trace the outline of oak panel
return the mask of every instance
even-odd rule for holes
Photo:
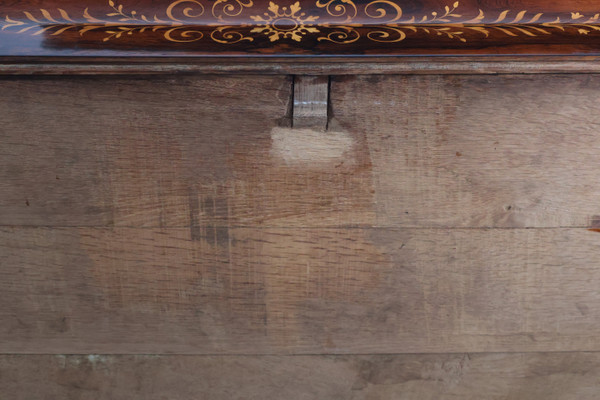
[[[600,140],[595,132],[600,120],[595,105],[600,82],[597,75],[503,76],[404,76],[335,78],[332,83],[331,102],[332,119],[327,133],[308,129],[288,129],[292,81],[283,77],[196,77],[123,79],[114,77],[16,79],[0,81],[3,91],[0,108],[3,117],[0,169],[0,225],[163,227],[216,226],[333,227],[344,226],[427,227],[592,227],[600,220],[598,207],[600,171],[592,161],[600,154]]]
[[[0,351],[6,353],[137,353],[240,354],[481,352],[534,351],[599,351],[600,297],[598,292],[600,245],[598,233],[584,229],[301,229],[212,228],[192,229],[90,228],[3,228],[0,236]]]
[[[598,75],[513,76],[375,76],[339,77],[332,82],[332,110],[340,127],[364,135],[372,164],[376,224],[390,226],[531,227],[553,227],[590,226],[600,219],[600,188],[596,183],[600,178],[600,171],[592,161],[600,156],[600,114],[595,112],[600,81]]]
[[[304,399],[328,399],[379,400],[389,399],[414,400],[460,399],[469,400],[526,400],[536,398],[555,400],[569,399],[588,400],[596,399],[600,383],[600,355],[596,353],[513,353],[509,354],[459,354],[356,356],[271,356],[264,357],[241,356],[120,356],[90,355],[86,356],[42,355],[23,356],[11,355],[0,356],[0,386],[13,400],[44,399],[115,400],[136,398],[181,400],[201,397],[213,400]]]
[[[308,135],[288,129],[292,81],[285,77],[233,77],[216,79],[208,77],[122,79],[118,78],[21,79],[0,81],[4,95],[0,101],[0,114],[4,115],[2,129],[3,145],[0,160],[0,225],[84,226],[170,226],[252,224],[267,221],[272,224],[318,224],[363,223],[367,222],[372,189],[368,183],[369,172],[353,139],[344,133],[330,140],[321,137],[323,133],[308,131]],[[320,145],[323,151],[314,153],[314,146]],[[305,150],[299,157],[295,152],[299,147]],[[348,151],[352,162],[345,162]]]

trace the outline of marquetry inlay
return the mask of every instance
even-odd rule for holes
[[[587,35],[600,30],[599,14],[587,15],[577,12],[548,18],[544,12],[533,13],[526,10],[505,10],[494,15],[480,8],[476,14],[463,13],[458,1],[439,10],[420,15],[405,14],[400,1],[384,0],[374,0],[367,3],[359,3],[352,0],[318,0],[314,3],[306,1],[284,5],[274,2],[256,4],[253,0],[179,0],[172,2],[155,14],[145,14],[113,1],[109,0],[104,15],[92,14],[87,7],[77,16],[63,8],[47,9],[29,9],[3,16],[2,30],[35,36],[41,35],[60,36],[74,31],[82,36],[94,31],[102,32],[101,42],[126,41],[130,36],[159,31],[167,42],[192,42],[207,40],[226,45],[244,41],[251,42],[262,36],[266,36],[270,42],[287,41],[300,42],[308,37],[341,45],[363,40],[375,42],[398,43],[410,37],[427,38],[431,40],[442,37],[465,43],[469,40],[466,33],[476,33],[480,39],[500,36],[530,38],[568,32],[578,35]]]

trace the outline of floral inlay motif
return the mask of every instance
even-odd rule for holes
[[[303,36],[309,33],[317,33],[320,31],[314,26],[314,22],[320,17],[316,16],[306,16],[301,10],[300,2],[298,1],[289,7],[281,7],[273,2],[269,2],[268,13],[264,13],[263,16],[250,16],[254,21],[258,23],[258,26],[252,29],[250,33],[263,33],[268,36],[270,41],[273,42],[284,38],[288,38],[300,42]]]

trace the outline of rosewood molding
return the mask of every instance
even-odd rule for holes
[[[105,57],[189,57],[254,56],[267,57],[298,56],[508,55],[600,55],[600,4],[594,1],[549,2],[540,0],[468,0],[454,1],[411,0],[196,0],[154,1],[150,0],[24,1],[0,1],[0,57],[34,56]]]

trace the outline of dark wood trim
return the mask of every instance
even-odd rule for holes
[[[520,0],[504,4],[494,0],[467,0],[453,1],[415,0],[408,2],[396,0],[176,0],[153,1],[147,0],[87,0],[83,2],[50,0],[41,2],[31,0],[19,2],[0,0],[0,56],[43,56],[161,57],[172,56],[195,57],[247,55],[273,57],[285,55],[307,56],[338,55],[366,56],[383,55],[582,55],[600,55],[600,7],[592,0],[549,2],[541,0]]]

